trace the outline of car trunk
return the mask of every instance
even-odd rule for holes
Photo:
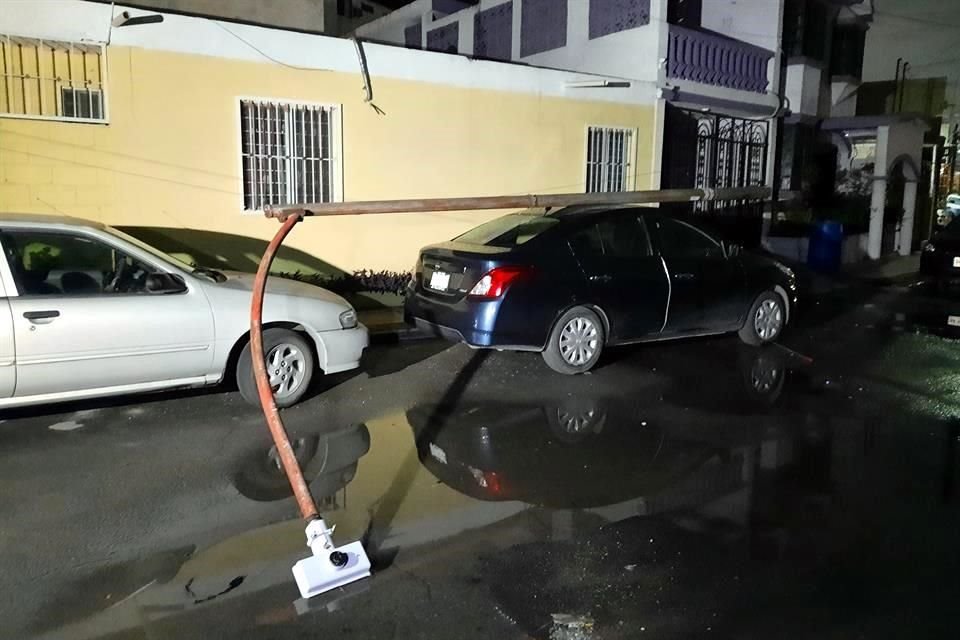
[[[512,249],[508,248],[458,242],[449,242],[424,248],[421,252],[419,266],[422,276],[418,284],[418,291],[430,296],[447,299],[458,299],[463,297],[485,274],[498,265],[508,262]]]

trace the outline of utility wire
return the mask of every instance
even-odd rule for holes
[[[875,10],[873,14],[883,17],[883,16],[930,26],[947,29],[960,29],[960,24],[931,18],[926,18],[889,12],[887,11]]]
[[[232,30],[228,28],[218,21],[209,20],[215,25],[225,32],[238,40],[265,58],[277,64],[291,69],[303,71],[330,71],[330,69],[318,67],[306,67],[294,65],[275,58],[258,47]]]

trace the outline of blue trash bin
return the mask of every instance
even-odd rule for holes
[[[809,239],[807,264],[812,270],[822,273],[836,273],[840,268],[842,260],[843,237],[843,224],[835,221],[818,221],[812,227]]]

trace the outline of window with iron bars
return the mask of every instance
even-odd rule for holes
[[[618,192],[630,190],[632,183],[633,130],[628,129],[597,127],[589,127],[587,135],[586,182],[587,193],[600,192]]]
[[[335,200],[335,177],[338,171],[334,141],[336,108],[251,100],[241,100],[241,125],[244,209],[250,211],[262,210],[266,205],[280,205],[298,202],[330,202]]]
[[[102,45],[45,40],[0,34],[0,116],[55,119],[75,121],[106,122],[105,104],[104,58]]]

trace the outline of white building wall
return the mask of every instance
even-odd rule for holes
[[[816,67],[806,64],[798,63],[788,65],[784,94],[789,102],[789,108],[795,114],[817,116],[819,111],[821,79],[823,71]]]
[[[567,46],[521,58],[522,62],[538,66],[578,70],[592,69],[592,73],[652,82],[657,81],[660,47],[658,26],[652,19],[650,24],[590,40],[588,30],[588,2],[573,2],[570,7],[568,17]],[[519,53],[519,28],[514,32],[515,48]],[[516,18],[520,4],[516,2],[514,10]]]
[[[775,52],[780,50],[780,31],[782,20],[783,0],[705,0],[703,4],[702,27],[763,48]],[[779,72],[779,66],[772,63],[768,65],[768,87],[773,87],[776,77]]]
[[[519,0],[481,0],[478,5],[434,20],[431,0],[416,1],[386,17],[363,26],[356,31],[359,36],[381,42],[404,43],[404,30],[420,17],[423,21],[424,42],[429,31],[455,22],[459,23],[459,54],[474,55],[473,26],[476,13],[507,2],[513,3],[512,59],[529,65],[586,72],[670,88],[676,87],[666,81],[664,72],[667,48],[667,0],[650,0],[650,22],[646,25],[593,39],[589,38],[589,20],[590,0],[555,0],[568,3],[566,46],[521,58],[520,45],[523,3]],[[702,24],[707,29],[778,53],[783,0],[709,0],[703,4]],[[767,66],[768,88],[766,93],[749,92],[687,81],[677,83],[681,90],[712,98],[769,107],[771,114],[780,101],[774,94],[779,75],[776,55]]]
[[[703,4],[702,27],[775,52],[780,47],[778,38],[782,0],[705,0]]]

